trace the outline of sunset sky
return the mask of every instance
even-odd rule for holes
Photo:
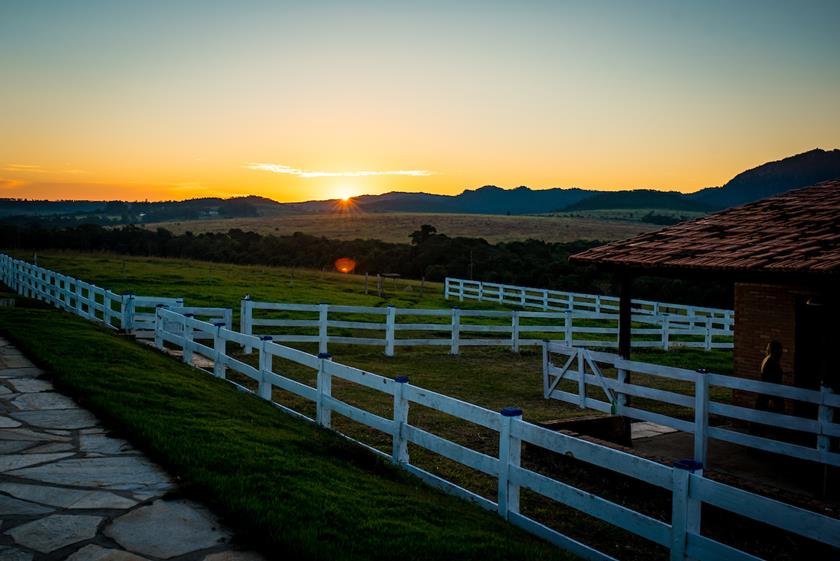
[[[840,2],[708,1],[630,2],[470,2],[333,2],[0,0],[0,197],[127,199],[179,199],[199,196],[259,194],[285,202],[400,190],[453,193],[487,184],[511,187],[657,188],[690,191],[722,183],[746,168],[818,147],[840,148]]]

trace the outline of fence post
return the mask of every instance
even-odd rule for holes
[[[161,335],[165,327],[164,320],[161,313],[163,306],[162,304],[157,304],[155,311],[155,316],[154,341],[155,347],[159,350],[164,350],[164,341]]]
[[[525,307],[526,301],[526,289],[524,288],[520,288],[520,305],[521,307]]]
[[[448,277],[446,277],[445,280],[444,294],[445,300],[448,300],[450,296],[450,285],[451,279]],[[366,275],[366,281],[367,279],[367,273]]]
[[[500,284],[499,286],[498,284],[498,294],[497,292],[498,303],[503,303],[504,301],[504,292],[505,286]]]
[[[260,379],[258,385],[258,396],[263,399],[271,401],[272,395],[272,386],[270,382],[267,378],[266,373],[270,373],[272,369],[272,355],[266,349],[266,345],[272,340],[271,336],[260,336],[259,363]]]
[[[226,354],[226,340],[221,335],[221,328],[228,328],[225,322],[215,322],[214,325],[216,328],[214,335],[214,367],[213,372],[214,376],[225,379],[226,375],[226,367],[224,363],[224,358]]]
[[[544,398],[549,399],[549,369],[550,365],[549,340],[543,340],[542,345],[542,360],[543,382],[543,390]]]
[[[319,305],[319,318],[318,322],[319,332],[319,353],[328,353],[328,336],[329,306],[327,303],[321,302]]]
[[[482,282],[479,282],[477,292],[478,296],[477,298],[480,303],[483,299],[484,286]]]
[[[326,370],[325,365],[331,358],[330,353],[318,353],[319,365],[316,384],[317,388],[316,417],[316,423],[329,429],[331,425],[331,410],[324,397],[331,397],[331,376]]]
[[[122,299],[121,322],[124,333],[130,334],[134,328],[135,304],[135,297],[133,293],[130,292],[123,295]]]
[[[829,386],[821,384],[820,390],[821,394],[821,401],[818,407],[818,412],[817,416],[819,433],[817,439],[817,448],[821,454],[830,451],[830,437],[824,434],[825,426],[833,422],[833,411],[831,407],[826,404],[827,398],[835,392]]]
[[[511,348],[512,352],[519,352],[519,330],[520,326],[519,317],[519,311],[513,311],[512,314],[511,342]]]
[[[713,325],[711,316],[707,316],[705,324],[705,336],[704,347],[707,351],[712,349],[712,331]]]
[[[464,281],[459,279],[458,285],[459,291],[459,301],[463,303],[464,297]]]
[[[250,295],[246,294],[242,299],[240,305],[240,332],[246,335],[252,335],[252,304]],[[243,354],[251,354],[252,350],[250,343],[246,343],[243,347]]]
[[[573,322],[572,315],[570,311],[566,311],[564,314],[564,339],[565,345],[570,347],[573,346]]]
[[[398,376],[394,379],[395,385],[393,408],[393,417],[394,423],[393,430],[392,455],[392,462],[396,464],[405,464],[409,463],[409,459],[407,445],[406,430],[405,428],[408,423],[408,419],[409,405],[408,401],[404,396],[404,389],[409,380],[408,376]]]
[[[661,333],[662,340],[661,342],[663,350],[668,351],[670,346],[670,315],[665,313],[662,317],[662,335]]]
[[[600,295],[595,295],[595,313],[600,315],[601,311],[601,299]]]
[[[695,410],[694,429],[694,459],[703,465],[707,465],[707,439],[708,417],[709,391],[708,370],[700,368],[696,371],[695,386],[695,402],[694,406]]]
[[[672,472],[672,505],[670,561],[684,561],[688,558],[686,554],[688,532],[699,534],[701,523],[701,502],[690,497],[691,475],[702,476],[702,464],[692,460],[675,461]]]
[[[584,349],[577,349],[577,367],[579,379],[578,380],[579,408],[584,409],[586,408],[586,389],[585,370]]]
[[[111,326],[112,322],[112,301],[109,290],[103,290],[103,303],[104,311],[103,320],[107,326]]]
[[[510,475],[511,467],[519,468],[521,459],[521,440],[511,435],[511,428],[514,423],[522,421],[522,410],[514,407],[509,407],[501,410],[501,425],[499,433],[499,465],[498,488],[498,512],[505,519],[509,519],[509,513],[519,513],[519,486],[510,483]]]
[[[385,344],[385,355],[389,357],[394,357],[395,337],[395,328],[396,308],[392,305],[388,305],[386,309],[386,321]]]
[[[193,355],[193,328],[187,321],[193,317],[193,314],[184,314],[182,323],[183,349],[182,357],[185,364],[192,365]]]
[[[452,309],[451,338],[451,345],[450,354],[455,355],[459,355],[460,335],[460,308],[454,306]]]
[[[616,391],[615,409],[612,414],[623,415],[624,408],[627,404],[627,395],[618,388]],[[627,383],[627,371],[620,367],[617,371],[617,381],[620,386]]]
[[[82,304],[82,285],[80,280],[76,279],[75,285],[76,305],[76,314],[83,317]]]
[[[548,290],[543,290],[542,295],[543,299],[543,303],[542,308],[543,306],[543,311],[548,311],[549,307],[548,298]]]

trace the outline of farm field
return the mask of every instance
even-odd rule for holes
[[[428,213],[336,213],[268,217],[162,222],[143,225],[151,229],[161,227],[178,234],[190,231],[194,233],[211,232],[226,232],[233,227],[262,234],[289,235],[297,232],[339,240],[374,239],[396,243],[408,243],[410,234],[424,224],[436,226],[438,232],[453,237],[457,236],[483,238],[491,243],[523,240],[531,238],[552,242],[567,242],[581,239],[609,241],[626,238],[640,233],[658,229],[655,225],[623,220],[605,220],[593,217],[545,216],[516,216]]]
[[[453,304],[442,299],[439,286],[425,284],[422,299],[416,282],[399,284],[387,302],[372,294],[364,295],[363,277],[265,267],[221,265],[181,260],[126,258],[121,256],[49,253],[38,256],[38,264],[120,290],[132,289],[139,294],[185,296],[188,304],[232,306],[237,312],[239,297],[248,287],[255,298],[284,301],[379,305],[391,302],[403,306],[444,307]],[[411,383],[496,410],[513,404],[524,408],[526,420],[539,421],[573,417],[592,413],[542,398],[540,356],[531,349],[515,354],[503,348],[466,349],[460,357],[448,356],[444,349],[400,348],[395,358],[385,358],[380,348],[330,345],[334,360],[387,376],[408,375]],[[527,452],[523,450],[523,463],[617,502],[632,505],[654,518],[669,519],[669,497],[646,485],[564,457],[543,457]],[[524,492],[522,509],[555,528],[624,559],[663,559],[666,552],[598,520]],[[497,453],[498,438],[487,431],[420,406],[411,406],[410,423],[492,456]],[[476,472],[410,445],[411,462],[488,498],[495,495],[495,481]],[[636,359],[694,368],[702,366],[721,373],[729,373],[730,353],[719,351],[682,350],[669,352],[639,351],[633,354]],[[386,416],[392,401],[362,387],[336,380],[332,392],[338,399]],[[382,450],[389,450],[390,438],[336,415],[333,425],[342,432]],[[275,367],[286,376],[313,386],[315,373],[275,359]],[[312,416],[312,405],[275,389],[273,400]],[[794,559],[793,552],[777,550],[775,544],[763,543],[751,550],[780,559]],[[703,526],[725,538],[734,520],[722,518]],[[232,375],[238,383],[254,388],[249,379]],[[236,357],[256,365],[256,354]],[[491,306],[465,302],[463,306],[487,308]],[[170,289],[167,295],[161,290],[164,281]],[[312,352],[314,347],[295,345]]]

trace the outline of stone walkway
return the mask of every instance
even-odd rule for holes
[[[5,340],[0,337],[0,561],[137,561],[150,560],[199,561],[263,561],[263,557],[251,552],[240,551],[230,543],[232,536],[207,509],[192,501],[172,497],[176,486],[167,474],[123,440],[111,437],[92,415],[66,396],[55,392],[41,371]]]

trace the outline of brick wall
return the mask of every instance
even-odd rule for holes
[[[793,377],[795,350],[795,302],[794,287],[777,285],[737,283],[735,287],[735,308],[734,375],[754,379],[760,379],[760,368],[766,346],[773,339],[781,342],[784,350],[781,363],[785,376],[784,383],[793,385],[794,381]],[[736,404],[752,407],[756,398],[752,395],[736,392],[734,399]]]

